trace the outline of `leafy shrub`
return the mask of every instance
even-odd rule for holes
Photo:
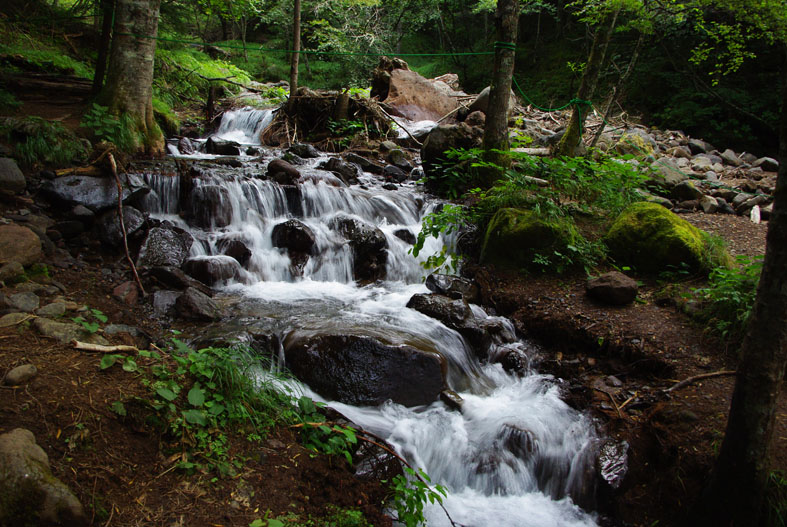
[[[27,117],[23,118],[10,118],[0,119],[0,135],[14,146],[14,156],[23,166],[46,165],[62,166],[84,160],[87,155],[87,149],[81,140],[58,122],[51,122],[39,117]]]
[[[22,103],[17,99],[15,95],[1,88],[0,89],[0,112],[11,112],[17,109]]]
[[[404,467],[405,474],[394,477],[392,482],[393,498],[393,503],[397,513],[397,520],[407,527],[416,527],[425,523],[423,508],[426,502],[435,503],[435,501],[442,503],[442,499],[447,495],[445,487],[436,484],[433,489],[429,485],[431,481],[428,475],[422,470],[417,473],[409,467]]]
[[[135,132],[136,128],[128,115],[124,114],[118,117],[109,113],[108,108],[104,106],[94,103],[89,111],[84,114],[81,122],[81,126],[90,130],[97,141],[107,141],[112,143],[117,146],[120,150],[127,151],[133,150],[135,146],[142,142],[142,138]]]

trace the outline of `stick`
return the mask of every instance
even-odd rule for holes
[[[113,345],[111,346],[88,343],[75,340],[71,342],[75,349],[83,351],[103,353],[116,352],[139,352],[138,348],[134,346],[124,345]]]
[[[124,245],[126,257],[129,262],[132,272],[144,298],[148,296],[141,282],[135,265],[130,255],[128,244],[127,233],[124,222],[122,196],[123,191],[122,184],[118,175],[116,162],[111,152],[108,157],[116,183],[118,191],[118,212],[121,229],[123,236]]]
[[[623,403],[620,406],[621,411],[623,409],[631,402],[637,398],[638,394],[638,392],[635,392],[634,394]]]
[[[411,134],[408,130],[389,114],[380,106],[380,111],[388,118],[396,124],[403,130],[404,130],[409,137],[419,146],[423,146],[423,144]]]
[[[617,412],[619,418],[624,419],[624,417],[621,411],[621,408],[617,403],[613,395],[608,391],[597,388],[593,388],[598,392],[606,394],[614,406]]]
[[[664,393],[669,393],[675,391],[691,384],[697,381],[704,379],[723,376],[736,375],[737,373],[736,371],[728,370],[722,370],[714,372],[711,373],[701,374],[689,377],[675,384],[671,387],[664,390]]]
[[[456,112],[461,108],[464,106],[460,105],[442,117],[437,121],[437,124],[441,123],[444,120]]]

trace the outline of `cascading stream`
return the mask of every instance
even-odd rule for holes
[[[145,204],[149,212],[188,231],[194,238],[191,257],[222,259],[222,247],[230,240],[241,240],[253,254],[244,269],[237,265],[235,277],[221,284],[225,304],[233,317],[283,336],[293,332],[369,335],[393,345],[403,344],[440,353],[448,363],[446,383],[465,400],[461,411],[452,410],[440,401],[425,407],[408,408],[390,401],[377,407],[358,407],[331,401],[331,405],[360,426],[385,438],[406,458],[450,490],[445,505],[456,522],[466,526],[595,526],[594,518],[575,505],[568,496],[587,498],[589,491],[588,472],[592,472],[597,441],[591,420],[561,402],[557,381],[534,372],[522,377],[508,374],[497,364],[480,365],[471,348],[457,332],[405,305],[414,294],[428,292],[422,281],[425,271],[407,251],[411,246],[394,233],[405,230],[417,235],[422,217],[434,208],[415,186],[402,186],[395,190],[384,190],[374,175],[360,174],[361,185],[345,186],[331,173],[316,168],[323,158],[298,167],[304,179],[297,193],[274,182],[250,176],[255,170],[220,168],[193,181],[192,196],[219,187],[210,224],[196,226],[181,219],[181,184],[177,178],[148,174],[144,178],[153,189]],[[335,227],[337,218],[346,217],[381,229],[387,244],[386,279],[362,287],[353,280],[353,252]],[[306,264],[297,270],[286,250],[275,247],[271,236],[275,226],[295,218],[314,234],[314,248]],[[218,133],[224,138],[258,133],[267,114],[248,112],[227,112]],[[439,506],[429,505],[426,512],[429,526],[450,525]],[[439,252],[444,241],[429,239],[422,255]],[[531,356],[528,343],[508,343]],[[495,318],[495,322],[513,334],[510,322]],[[478,319],[487,319],[482,309],[474,307],[473,312]]]

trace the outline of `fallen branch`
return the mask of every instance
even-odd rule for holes
[[[593,388],[597,391],[601,393],[606,394],[614,406],[614,407],[617,412],[619,418],[623,419],[627,418],[621,413],[621,408],[616,401],[613,395],[609,391],[597,388]]]
[[[124,246],[126,257],[129,263],[134,277],[144,298],[147,294],[142,284],[135,265],[129,251],[127,232],[125,227],[123,211],[123,201],[122,197],[123,191],[122,184],[117,171],[117,166],[113,155],[110,153],[108,157],[117,186],[118,196],[118,213],[121,229],[123,236]]]
[[[75,340],[71,342],[75,349],[82,351],[102,353],[121,352],[138,352],[139,350],[137,347],[128,345],[102,345],[83,342]]]
[[[671,387],[664,390],[664,393],[670,393],[703,379],[725,376],[736,375],[737,372],[732,370],[722,370],[715,372],[697,375],[689,377],[675,384]]]
[[[424,145],[420,141],[413,136],[408,130],[389,114],[380,106],[380,111],[389,119],[402,129],[419,147]]]

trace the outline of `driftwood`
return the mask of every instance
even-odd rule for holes
[[[700,380],[717,377],[724,376],[736,375],[737,371],[727,370],[722,370],[720,371],[692,376],[685,379],[664,390],[664,393],[670,393]]]
[[[139,352],[138,348],[134,346],[124,345],[103,345],[88,343],[77,341],[72,341],[73,348],[82,351],[102,353],[119,352]]]

